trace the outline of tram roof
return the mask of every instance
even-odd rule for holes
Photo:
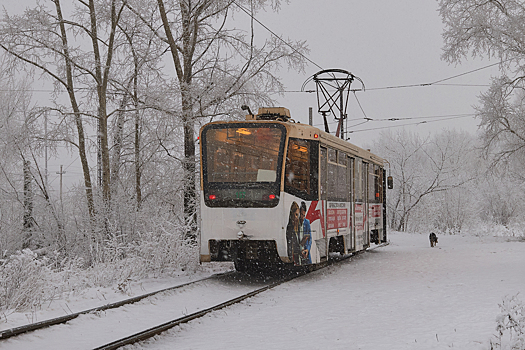
[[[384,160],[370,151],[357,146],[351,143],[310,125],[298,123],[281,123],[286,125],[289,132],[290,137],[302,138],[316,140],[320,140],[321,143],[336,149],[341,150],[350,155],[353,155],[375,164],[383,166],[384,164]],[[317,134],[318,138],[315,138],[315,134]]]
[[[341,150],[348,154],[364,159],[366,161],[382,166],[384,165],[384,160],[370,151],[359,147],[349,142],[321,130],[313,126],[296,122],[269,120],[256,120],[252,118],[247,118],[247,120],[227,121],[216,121],[209,124],[244,124],[248,123],[259,124],[280,124],[285,126],[290,137],[306,139],[319,141],[323,144],[339,150]]]

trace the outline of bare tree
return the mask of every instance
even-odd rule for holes
[[[284,64],[297,69],[303,69],[305,47],[303,42],[286,42],[281,38],[272,37],[264,42],[261,47],[257,47],[254,40],[253,17],[257,11],[268,6],[275,8],[279,5],[279,0],[237,0],[157,0],[158,7],[163,33],[157,31],[155,25],[150,25],[168,46],[176,74],[180,104],[180,109],[174,113],[180,116],[184,134],[184,150],[182,165],[185,172],[184,195],[184,215],[187,229],[186,236],[195,239],[197,227],[196,212],[196,192],[195,127],[199,117],[208,117],[216,115],[227,115],[233,105],[237,104],[236,108],[251,100],[263,100],[270,101],[268,91],[282,89],[282,84],[275,73],[277,68]],[[245,11],[252,16],[251,28],[247,32],[229,27],[228,23],[231,13],[240,10]]]
[[[440,12],[445,26],[444,37],[443,59],[451,63],[459,63],[470,55],[484,57],[495,58],[501,62],[502,76],[493,80],[492,85],[489,90],[481,95],[480,100],[481,104],[477,109],[477,113],[480,118],[483,132],[484,146],[487,153],[493,155],[495,162],[505,161],[518,154],[523,155],[525,144],[524,100],[525,76],[525,30],[522,24],[525,19],[525,7],[522,0],[439,0]]]
[[[389,191],[388,204],[390,215],[391,227],[401,231],[407,230],[412,214],[424,205],[424,199],[439,200],[439,197],[432,197],[436,194],[456,189],[464,185],[476,177],[467,160],[472,157],[471,137],[465,134],[449,131],[445,131],[432,137],[422,138],[416,134],[403,131],[395,132],[383,132],[374,146],[374,151],[389,161],[394,182],[394,189]],[[425,221],[433,222],[433,213],[427,211]]]
[[[0,45],[12,58],[13,63],[39,73],[53,82],[57,97],[63,90],[67,94],[70,106],[66,110],[58,101],[56,109],[66,117],[71,116],[76,127],[76,139],[66,134],[59,139],[77,147],[82,165],[87,202],[90,216],[95,216],[92,183],[88,161],[85,127],[85,119],[87,115],[97,121],[100,181],[105,206],[109,205],[110,193],[110,165],[108,141],[108,119],[111,114],[108,110],[109,105],[108,88],[111,77],[111,71],[119,42],[118,25],[125,4],[122,0],[93,1],[77,1],[74,5],[74,10],[66,17],[60,0],[52,0],[54,7],[48,7],[42,4],[27,10],[21,15],[10,15],[5,13],[0,25]]]

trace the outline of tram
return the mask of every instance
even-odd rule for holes
[[[260,108],[257,115],[247,115],[245,121],[215,122],[204,125],[200,131],[201,185],[201,207],[200,262],[233,261],[237,270],[244,271],[255,268],[271,269],[277,266],[299,266],[322,263],[335,253],[347,254],[367,249],[372,243],[379,244],[387,240],[385,213],[386,182],[383,158],[312,126],[293,122],[288,109],[282,107]]]

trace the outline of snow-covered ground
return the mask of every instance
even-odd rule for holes
[[[169,331],[154,339],[128,348],[133,349],[284,349],[289,348],[312,349],[489,349],[489,340],[495,332],[496,316],[500,313],[499,304],[504,296],[511,296],[521,292],[518,297],[525,302],[525,242],[509,241],[503,238],[463,236],[440,236],[438,248],[430,248],[427,236],[392,232],[389,246],[362,254],[342,263],[299,278],[233,306]],[[53,330],[14,341],[0,341],[0,349],[20,348],[29,349],[52,349],[45,337],[53,337]],[[59,328],[69,331],[69,337],[74,338],[73,326],[89,328],[91,322],[109,317],[109,313],[82,317]],[[211,284],[208,288],[218,296],[228,288]],[[108,323],[115,330],[131,327],[125,324]],[[137,323],[148,323],[148,313],[144,312]],[[68,308],[78,309],[74,300],[69,300]],[[46,317],[46,309],[39,313],[39,320]],[[187,314],[193,312],[188,302]],[[194,295],[194,299],[202,299],[203,295]],[[86,300],[78,300],[79,304],[86,304]],[[143,284],[144,288],[150,291],[149,285]],[[48,311],[55,316],[57,310]],[[102,305],[108,301],[97,301]]]
[[[500,238],[484,237],[441,236],[437,248],[430,248],[427,235],[390,234],[391,245],[361,255],[347,262],[318,271],[259,295],[243,303],[168,332],[168,334],[146,344],[136,345],[132,349],[317,349],[489,349],[489,340],[495,332],[495,318],[501,312],[498,305],[505,295],[525,294],[525,242],[508,242]]]

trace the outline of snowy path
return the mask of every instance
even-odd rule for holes
[[[427,236],[396,233],[390,236],[391,245],[362,255],[344,263],[310,274],[255,297],[245,302],[168,332],[155,340],[128,348],[167,349],[336,349],[488,349],[488,341],[495,332],[495,318],[499,312],[498,304],[505,295],[514,295],[521,291],[520,298],[525,302],[525,242],[506,242],[492,238],[441,236],[438,248],[430,249]]]

